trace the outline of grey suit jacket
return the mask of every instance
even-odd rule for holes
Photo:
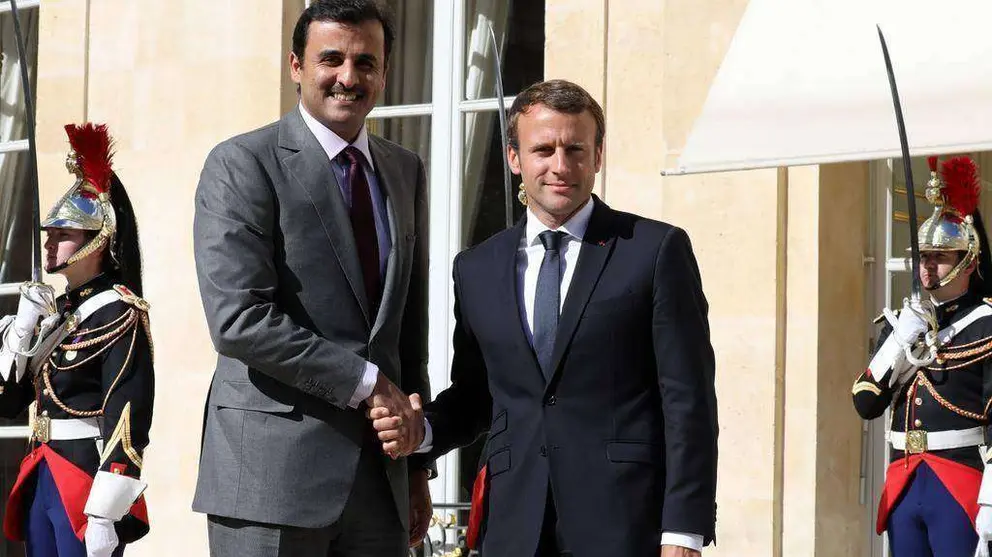
[[[348,211],[326,154],[295,108],[278,122],[221,143],[207,157],[195,197],[194,250],[199,286],[210,334],[219,356],[206,405],[198,482],[193,507],[198,512],[281,525],[321,528],[338,520],[351,489],[362,444],[370,435],[371,426],[363,411],[346,406],[362,377],[366,359],[406,392],[430,397],[426,366],[427,229],[427,186],[423,163],[416,154],[370,134],[370,147],[381,188],[386,198],[392,242],[380,311],[370,316]],[[383,458],[400,518],[406,527],[409,506],[407,461]]]

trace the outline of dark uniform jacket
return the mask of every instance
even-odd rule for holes
[[[881,416],[889,404],[893,405],[891,430],[897,432],[917,430],[929,431],[962,430],[982,426],[986,426],[985,441],[987,445],[990,440],[988,427],[989,405],[992,393],[992,317],[982,317],[957,334],[947,346],[941,347],[936,361],[925,369],[918,370],[914,378],[897,390],[890,388],[888,375],[878,382],[866,371],[856,380],[853,390],[854,407],[863,419],[872,419]],[[937,318],[940,330],[945,328],[980,305],[989,303],[971,293],[937,307]],[[983,466],[977,446],[931,452],[935,455],[982,470]],[[887,323],[883,328],[876,349],[881,346],[892,331],[892,327]],[[892,461],[903,458],[903,451],[892,450]]]
[[[62,419],[98,416],[102,437],[103,455],[93,439],[51,440],[46,446],[92,478],[99,470],[140,478],[143,451],[149,441],[148,434],[151,422],[154,391],[152,351],[146,304],[126,289],[117,285],[111,275],[101,275],[57,298],[56,304],[63,321],[89,298],[116,287],[123,295],[121,299],[105,305],[79,324],[53,351],[47,364],[36,377],[27,371],[19,383],[15,383],[15,373],[11,373],[0,394],[0,415],[10,418],[17,416],[33,401],[38,401],[37,414],[53,419]],[[148,532],[147,518],[128,514],[116,526],[122,543],[133,541]],[[36,451],[25,459],[21,467],[31,466]],[[41,444],[34,440],[31,449],[37,449]],[[23,488],[30,491],[30,481]],[[76,503],[82,508],[86,500]]]

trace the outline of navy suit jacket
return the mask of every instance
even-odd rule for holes
[[[710,542],[714,537],[718,425],[714,381],[714,357],[709,338],[707,307],[695,258],[686,233],[677,227],[611,209],[597,199],[561,314],[553,356],[553,375],[546,381],[520,320],[515,261],[525,221],[458,255],[454,264],[456,322],[451,386],[425,409],[433,430],[432,457],[469,443],[488,430],[483,460],[488,466],[489,481],[483,555],[533,555],[538,544],[549,484],[556,502],[561,535],[576,557],[657,556],[662,531],[697,533]]]

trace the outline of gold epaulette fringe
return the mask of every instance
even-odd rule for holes
[[[150,309],[150,304],[144,299],[138,296],[125,286],[117,284],[112,287],[121,297],[122,301],[144,312],[148,312]]]

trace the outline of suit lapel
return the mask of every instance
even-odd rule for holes
[[[378,315],[373,318],[373,326],[371,334],[373,338],[382,326],[386,316],[385,309],[389,308],[396,293],[396,286],[399,279],[403,260],[408,255],[400,252],[400,247],[405,245],[405,240],[400,231],[406,228],[399,225],[403,212],[399,210],[397,205],[401,199],[402,183],[402,175],[391,159],[391,155],[388,149],[381,145],[377,137],[369,134],[369,147],[374,160],[378,184],[385,198],[388,216],[391,241],[390,253],[387,260],[386,271],[383,283],[383,292]]]
[[[526,335],[520,309],[520,294],[518,290],[517,263],[518,249],[526,228],[526,217],[520,219],[511,232],[502,236],[495,250],[494,272],[492,276],[495,280],[494,318],[503,323],[508,334],[512,336],[515,343],[521,345],[526,353],[530,354],[533,371],[543,378],[539,363],[533,348]]]
[[[582,246],[565,300],[560,318],[551,360],[552,375],[548,385],[552,384],[561,367],[561,361],[579,323],[582,314],[612,252],[615,242],[612,223],[612,210],[594,196],[595,204],[586,233],[582,241]]]
[[[279,146],[290,151],[282,159],[289,173],[298,186],[304,190],[315,207],[320,221],[354,294],[360,305],[368,323],[372,321],[369,314],[369,304],[364,291],[364,283],[349,214],[338,183],[326,154],[315,137],[307,128],[297,109],[293,109],[279,123]]]

